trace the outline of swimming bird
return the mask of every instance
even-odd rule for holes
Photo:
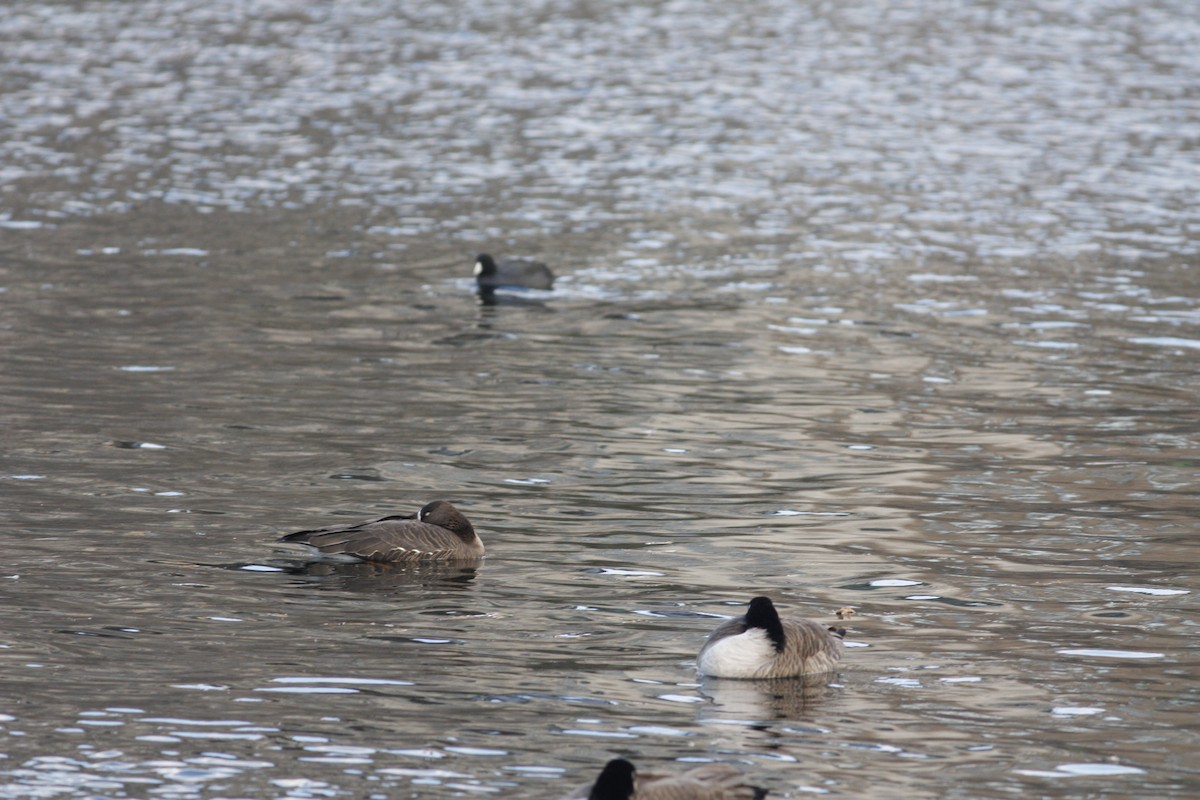
[[[712,632],[701,649],[697,662],[699,672],[703,675],[714,677],[759,679],[790,677],[832,671],[842,655],[845,628],[829,628],[817,622],[804,619],[781,619],[770,598],[760,596],[752,599],[746,614],[725,622]]]
[[[719,763],[706,764],[676,775],[666,775],[640,772],[627,760],[619,758],[609,761],[591,786],[580,787],[566,799],[568,800],[762,800],[768,791],[746,783],[740,770],[731,765]]]
[[[482,558],[484,554],[484,545],[465,516],[447,501],[439,500],[426,504],[417,514],[385,516],[379,519],[346,526],[335,526],[296,532],[281,537],[278,541],[306,546],[316,555],[343,560],[359,560],[385,562],[458,561]]]
[[[550,269],[541,262],[525,260],[503,260],[497,263],[491,255],[484,253],[477,256],[474,271],[478,287],[481,291],[488,292],[500,287],[517,287],[547,290],[552,288],[554,276]]]

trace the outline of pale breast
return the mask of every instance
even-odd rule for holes
[[[721,636],[719,628],[703,647],[697,659],[698,670],[701,674],[712,677],[749,678],[763,677],[763,671],[769,671],[777,655],[772,642],[765,632],[760,629],[748,629],[741,633]]]

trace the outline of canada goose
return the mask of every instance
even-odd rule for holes
[[[484,292],[490,292],[499,287],[518,287],[548,290],[552,288],[554,275],[546,265],[540,262],[524,260],[503,260],[497,263],[491,255],[485,253],[477,256],[474,271],[478,288]]]
[[[723,623],[707,639],[698,656],[698,670],[703,676],[756,679],[791,677],[830,671],[842,656],[845,630],[841,628],[830,628],[813,621],[802,619],[781,619],[770,598],[757,596],[751,600],[746,614]]]
[[[741,771],[732,765],[719,763],[706,764],[676,775],[667,775],[638,772],[629,761],[620,758],[609,761],[592,785],[578,788],[566,800],[760,800],[766,796],[766,790],[745,783]]]
[[[292,533],[281,537],[278,541],[297,544],[307,547],[316,555],[341,559],[355,559],[386,562],[444,561],[478,559],[484,555],[484,546],[466,517],[448,502],[440,500],[428,503],[415,515],[396,515],[348,526],[335,526]]]

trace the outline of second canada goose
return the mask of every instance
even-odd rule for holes
[[[484,545],[465,516],[447,501],[438,500],[428,503],[415,515],[395,515],[347,526],[335,526],[296,532],[281,537],[278,541],[306,546],[318,556],[334,558],[384,562],[461,561],[481,558],[484,554]]]
[[[699,672],[704,676],[752,679],[782,678],[832,671],[842,656],[845,630],[841,628],[829,628],[817,622],[804,619],[781,619],[770,598],[760,596],[752,599],[746,614],[723,623],[708,637],[699,654],[697,662]]]
[[[582,787],[570,795],[567,800],[655,800],[760,800],[766,796],[766,790],[746,784],[740,770],[730,764],[716,763],[708,764],[674,775],[669,775],[638,772],[630,761],[620,758],[609,761],[591,786]]]
[[[479,290],[487,293],[499,287],[518,287],[534,289],[548,290],[552,288],[554,276],[550,269],[541,262],[515,259],[496,262],[491,255],[485,253],[477,256],[474,272]]]

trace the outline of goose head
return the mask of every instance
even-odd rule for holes
[[[438,500],[428,503],[418,511],[418,520],[450,530],[466,542],[474,539],[476,535],[472,525],[466,517],[448,501]]]

